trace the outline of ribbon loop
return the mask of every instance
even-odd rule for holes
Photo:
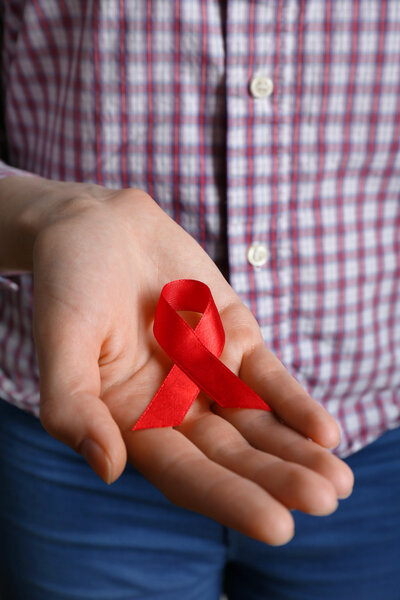
[[[219,360],[225,341],[224,329],[210,290],[204,283],[194,280],[178,280],[168,283],[162,290],[155,314],[154,333],[159,344],[175,363],[156,394],[133,428],[133,430],[156,427],[176,426],[180,424],[201,389],[222,407],[251,408],[270,410],[267,404],[248,386]],[[203,313],[194,331],[177,312],[182,310]]]

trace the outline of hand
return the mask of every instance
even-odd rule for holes
[[[293,535],[292,508],[323,516],[335,510],[338,497],[346,497],[351,491],[353,481],[351,472],[346,465],[327,450],[338,444],[339,432],[336,423],[301,387],[288,373],[276,357],[265,347],[256,321],[197,243],[164,213],[149,196],[139,190],[112,191],[94,187],[53,183],[52,196],[63,195],[64,200],[47,211],[34,241],[33,268],[35,287],[35,336],[41,376],[41,420],[48,432],[83,454],[96,472],[109,483],[120,475],[127,459],[174,503],[202,513],[247,535],[271,544],[286,543]],[[165,282],[183,278],[200,279],[209,285],[221,316],[226,334],[226,344],[221,359],[266,401],[275,412],[219,408],[202,393],[195,401],[180,427],[131,432],[132,427],[159,387],[172,364],[153,338],[152,323],[158,297]]]

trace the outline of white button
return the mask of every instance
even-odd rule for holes
[[[247,257],[248,261],[252,266],[256,267],[260,267],[266,264],[268,257],[268,250],[265,245],[258,242],[254,242],[249,248],[247,253]]]
[[[260,75],[256,75],[251,79],[250,84],[250,91],[251,95],[255,98],[262,98],[267,97],[271,95],[273,91],[273,81],[268,77]]]

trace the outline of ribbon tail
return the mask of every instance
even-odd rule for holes
[[[197,385],[176,365],[174,365],[156,394],[132,429],[137,430],[151,428],[157,428],[170,426],[173,427],[181,424],[191,405],[200,391]]]

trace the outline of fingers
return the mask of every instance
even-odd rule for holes
[[[212,460],[242,476],[250,479],[262,487],[273,497],[289,509],[296,509],[315,515],[324,515],[329,514],[337,508],[337,494],[331,482],[320,474],[301,465],[283,460],[274,454],[268,454],[251,447],[243,437],[236,427],[216,415],[206,413],[203,417],[186,421],[179,429],[199,448]],[[244,411],[252,413],[257,411]],[[238,413],[242,411],[232,411]]]
[[[247,410],[221,409],[215,406],[215,411],[232,424],[253,447],[265,453],[271,453],[283,460],[302,465],[326,478],[334,487],[338,498],[345,498],[350,495],[353,487],[354,479],[351,469],[341,460],[328,451],[277,420],[273,414],[259,411]]]
[[[233,528],[248,536],[272,545],[279,545],[288,542],[293,536],[293,519],[288,510],[278,501],[271,496],[257,484],[208,459],[203,452],[187,439],[180,432],[170,428],[129,432],[124,434],[130,462],[174,503],[187,509],[201,513],[228,527]]]
[[[70,315],[49,309],[46,318],[40,319],[40,327],[36,327],[35,338],[39,361],[40,373],[41,400],[40,415],[43,426],[50,434],[83,455],[95,472],[107,483],[114,481],[121,473],[126,463],[126,449],[120,432],[106,405],[99,399],[100,381],[95,346],[82,323]]]
[[[313,440],[324,447],[333,448],[338,445],[340,437],[339,427],[335,421],[302,387],[289,373],[273,353],[266,348],[264,344],[258,344],[251,351],[244,355],[240,371],[240,377],[253,389],[257,392],[280,418],[291,427],[299,432],[304,436]]]

